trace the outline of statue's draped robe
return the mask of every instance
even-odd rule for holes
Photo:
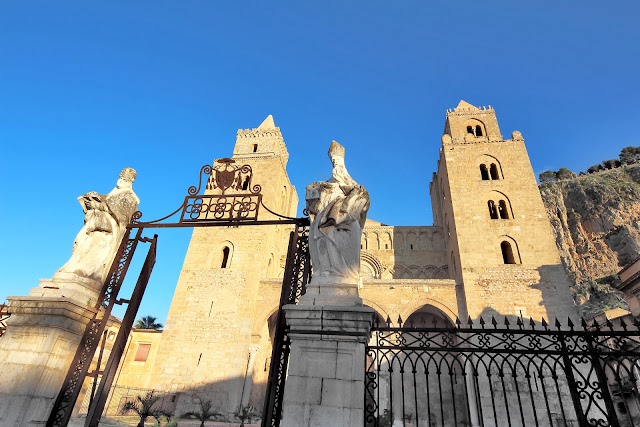
[[[343,164],[339,163],[334,166],[333,177],[326,182],[317,182],[310,185],[308,189],[319,197],[308,201],[308,209],[311,217],[310,242],[310,252],[314,274],[314,278],[332,277],[341,282],[357,283],[359,279],[360,247],[360,240],[369,204],[369,197],[366,189],[358,184],[350,177]]]
[[[100,195],[96,193],[88,193],[78,198],[85,212],[85,223],[75,239],[72,255],[68,262],[57,271],[53,278],[68,278],[69,275],[103,284],[118,247],[133,213],[137,210],[139,200],[131,188],[116,188],[106,195]]]

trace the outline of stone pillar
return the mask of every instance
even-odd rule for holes
[[[290,328],[289,335],[291,347],[287,381],[285,387],[283,417],[282,426],[287,427],[362,427],[364,418],[364,391],[365,345],[368,341],[374,312],[371,308],[360,306],[301,306],[289,305],[284,307],[287,323]]]
[[[251,390],[253,383],[253,377],[255,361],[255,357],[260,347],[255,345],[249,347],[249,355],[243,388],[241,402],[242,408],[248,405],[250,400]]]
[[[8,297],[9,309],[12,314],[7,323],[7,332],[0,340],[0,425],[14,427],[44,425],[48,418],[53,404],[59,392],[87,324],[95,314],[96,309],[69,298],[28,296],[30,297]]]

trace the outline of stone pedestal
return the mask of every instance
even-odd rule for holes
[[[102,284],[98,281],[86,278],[71,273],[57,272],[53,278],[45,279],[41,279],[38,287],[32,288],[29,293],[29,296],[48,297],[65,297],[79,302],[88,306],[94,306],[98,297]]]
[[[7,323],[7,332],[0,340],[0,425],[10,427],[44,426],[72,361],[86,326],[95,313],[95,308],[64,297],[29,297],[8,297],[10,316]]]
[[[356,306],[297,306],[289,305],[284,307],[286,319],[290,329],[291,348],[288,372],[285,389],[283,416],[282,426],[287,427],[359,427],[363,426],[364,396],[365,345],[369,338],[374,311],[368,307]]]

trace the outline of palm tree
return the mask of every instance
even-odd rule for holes
[[[126,401],[120,409],[123,414],[133,410],[140,418],[140,421],[138,422],[137,427],[144,427],[146,419],[150,417],[156,418],[157,421],[161,415],[166,415],[161,409],[157,409],[152,406],[160,399],[160,396],[156,395],[154,391],[150,391],[143,397],[138,395],[135,401]]]
[[[187,412],[181,415],[181,418],[195,418],[200,421],[200,427],[204,427],[206,423],[204,422],[221,415],[216,409],[212,409],[213,405],[211,400],[204,400],[200,399],[199,406],[200,404],[200,410]]]
[[[256,417],[254,410],[255,410],[255,406],[249,404],[245,406],[240,405],[238,409],[233,415],[241,421],[240,427],[244,427],[246,421],[247,422],[251,423],[252,418]]]
[[[157,318],[153,316],[144,316],[139,318],[135,324],[134,327],[138,329],[145,329],[160,330],[163,328],[163,324],[156,322]]]

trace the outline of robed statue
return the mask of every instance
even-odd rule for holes
[[[136,171],[131,168],[126,168],[121,171],[115,188],[105,196],[91,191],[77,198],[85,214],[84,219],[84,225],[76,236],[71,257],[53,276],[53,282],[80,282],[96,286],[98,291],[105,280],[120,243],[133,214],[137,211],[139,199],[132,189],[132,184],[136,177]]]
[[[313,274],[311,282],[307,287],[307,294],[301,303],[310,304],[357,304],[361,302],[357,295],[357,288],[360,278],[360,262],[361,236],[370,202],[367,190],[356,182],[349,174],[344,164],[345,147],[333,140],[328,153],[333,165],[332,176],[326,181],[313,183],[307,186],[306,191],[307,210],[311,220],[309,239],[309,245]]]

